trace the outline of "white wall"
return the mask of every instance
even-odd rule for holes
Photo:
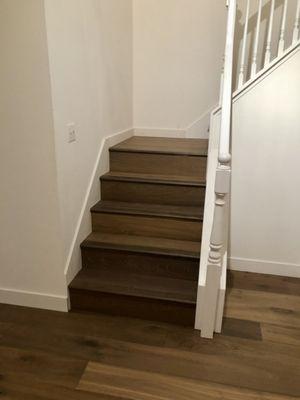
[[[132,57],[132,0],[45,0],[52,91],[59,192],[60,208],[63,231],[64,253],[64,260],[67,265],[74,250],[73,245],[85,200],[94,168],[104,138],[112,134],[132,127]],[[74,121],[76,128],[77,142],[69,144],[67,138],[67,125]],[[78,268],[80,261],[79,244],[74,262]],[[98,177],[96,183],[98,192],[100,188]]]
[[[215,0],[133,0],[134,20],[134,126],[139,127],[179,129],[187,127],[203,115],[207,127],[211,108],[218,103],[219,93],[219,85],[225,41],[227,11],[225,5],[225,1]],[[199,129],[204,129],[201,123]]]
[[[298,52],[285,62],[258,84],[242,95],[235,103],[233,108],[232,177],[231,232],[230,254],[232,267],[256,272],[275,273],[300,277],[300,216],[299,209],[300,187],[300,137],[299,133],[300,121],[299,105],[300,101],[300,52],[298,47]]]
[[[1,51],[0,74],[0,175],[1,185],[0,208],[0,302],[20,303],[24,305],[33,305],[61,309],[66,309],[66,290],[63,272],[61,239],[54,141],[54,134],[51,105],[49,73],[43,1],[39,0],[1,0],[0,25],[0,45]]]

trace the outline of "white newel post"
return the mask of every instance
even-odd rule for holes
[[[236,0],[230,0],[229,3],[225,55],[223,79],[223,86],[221,94],[222,99],[221,104],[221,121],[219,147],[218,164],[215,181],[215,198],[214,211],[210,242],[210,249],[207,262],[206,277],[206,281],[204,290],[202,310],[201,329],[201,337],[212,338],[216,327],[217,316],[222,317],[220,311],[222,302],[219,297],[221,286],[221,279],[223,264],[223,257],[226,250],[225,246],[227,242],[228,232],[226,232],[228,213],[227,203],[230,190],[230,181],[231,173],[230,164],[231,160],[230,147],[231,125],[232,95],[233,67],[234,36],[235,30],[236,8]]]
[[[201,336],[207,338],[212,338],[214,333],[218,308],[220,284],[222,269],[222,262],[224,251],[224,246],[226,239],[225,234],[226,236],[225,228],[227,224],[226,205],[227,197],[230,191],[230,181],[231,171],[229,166],[224,165],[220,165],[217,170],[216,174],[215,193],[215,205],[213,223],[210,245],[210,249],[207,268],[207,272],[205,292],[206,307],[205,312],[205,324],[202,325]]]

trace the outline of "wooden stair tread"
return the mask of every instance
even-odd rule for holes
[[[183,219],[195,221],[203,221],[203,207],[187,206],[176,206],[155,204],[139,203],[120,202],[114,201],[104,201],[102,200],[92,207],[91,212],[94,213],[102,213],[121,214],[125,215],[148,216],[157,216],[166,218],[170,218]]]
[[[123,250],[131,252],[147,253],[178,257],[195,258],[199,259],[201,242],[186,241],[171,239],[152,237],[128,235],[112,234],[107,233],[93,232],[88,237],[81,245],[83,247],[103,249],[112,249]]]
[[[115,172],[109,172],[101,176],[101,180],[130,182],[141,183],[161,184],[168,185],[178,185],[198,187],[206,187],[206,182],[202,180],[198,179],[194,177],[173,175],[161,175],[133,173]]]
[[[196,304],[197,285],[197,281],[192,281],[172,278],[151,276],[129,273],[125,274],[119,271],[102,271],[98,269],[82,269],[70,285],[70,290],[74,289],[81,290],[106,293],[152,299],[192,304]]]
[[[152,137],[134,136],[110,148],[110,151],[133,152],[149,153],[172,154],[180,155],[199,156],[207,156],[208,146],[208,139],[194,139],[174,138]]]

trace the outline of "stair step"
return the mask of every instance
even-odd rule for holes
[[[128,215],[151,216],[155,217],[157,216],[167,218],[181,219],[195,221],[203,221],[203,207],[183,206],[162,205],[158,204],[136,203],[127,202],[111,201],[99,201],[96,205],[91,208],[91,213],[104,213],[115,214]]]
[[[84,268],[89,269],[113,270],[123,273],[134,273],[144,275],[149,275],[197,281],[199,273],[199,265],[200,243],[172,240],[170,240],[129,235],[112,235],[100,233],[93,233],[83,242],[81,250],[82,256],[82,264]]]
[[[82,248],[111,249],[123,250],[131,252],[152,254],[168,256],[190,258],[195,259],[199,259],[200,249],[200,242],[186,241],[162,238],[140,236],[130,235],[110,234],[97,232],[93,232],[81,245]]]
[[[166,205],[193,206],[198,207],[203,206],[204,202],[206,182],[195,177],[148,174],[109,172],[101,177],[101,199],[109,201],[116,201],[140,203],[146,203]]]
[[[92,215],[92,226],[94,232],[123,234],[147,236],[196,241],[201,239],[202,229],[203,209],[200,207],[187,207],[159,205],[120,202],[100,201],[91,209]]]
[[[71,284],[70,289],[71,305],[72,309],[83,309],[87,311],[94,311],[116,315],[159,320],[186,325],[192,325],[194,321],[197,290],[197,282],[143,275],[114,272],[82,269]]]
[[[137,152],[146,153],[169,154],[183,155],[200,156],[206,156],[208,151],[208,139],[194,139],[174,138],[152,137],[134,136],[110,148],[111,152],[117,151],[122,152]]]
[[[107,271],[89,269],[82,269],[71,284],[70,288],[117,294],[129,296],[151,298],[159,300],[168,300],[191,304],[195,304],[196,300],[197,283],[193,281],[163,277],[150,276],[131,273],[126,273]]]
[[[206,182],[206,172],[208,141],[199,139],[178,139],[146,137],[133,137],[115,146],[110,149],[110,171],[101,177],[101,201],[91,208],[93,231],[81,245],[82,264],[83,268],[69,286],[72,309],[166,322],[194,326],[199,272],[199,266]]]
[[[110,170],[113,172],[126,172],[150,174],[166,174],[181,175],[197,177],[204,180],[206,176],[207,152],[208,140],[195,139],[191,141],[184,139],[167,139],[161,140],[157,138],[148,138],[134,137],[110,149]]]
[[[117,172],[109,172],[101,176],[101,181],[118,181],[139,183],[168,185],[200,187],[206,187],[206,181],[195,177],[187,176],[174,175],[152,174],[137,173]]]

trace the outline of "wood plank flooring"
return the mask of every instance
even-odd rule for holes
[[[235,283],[228,291],[223,332],[212,340],[201,339],[198,332],[191,329],[163,323],[102,315],[74,312],[69,314],[4,305],[0,305],[0,399],[41,400],[122,400],[242,400],[292,400],[300,397],[300,281],[295,279],[246,275],[249,279],[245,282],[243,273],[235,272],[231,278]]]

